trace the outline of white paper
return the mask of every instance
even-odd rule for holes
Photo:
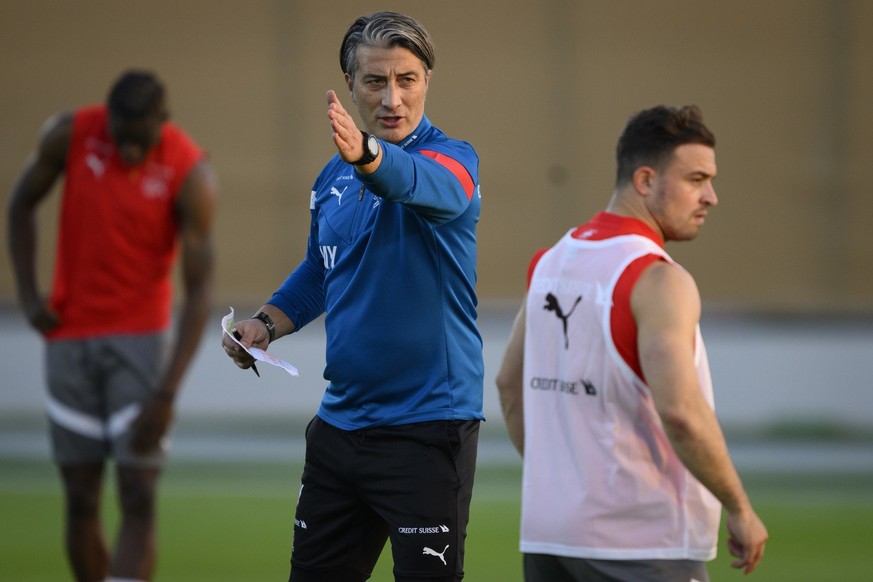
[[[230,312],[222,318],[222,327],[223,333],[227,334],[230,338],[255,359],[281,368],[293,376],[299,376],[298,370],[293,364],[273,356],[265,351],[255,347],[247,348],[233,335],[234,317],[234,308],[230,306]]]

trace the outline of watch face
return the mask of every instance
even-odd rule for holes
[[[377,138],[374,135],[370,134],[367,140],[367,145],[369,152],[370,156],[374,159],[378,156],[379,150],[379,146]]]

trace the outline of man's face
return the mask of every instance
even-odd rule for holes
[[[399,143],[417,127],[423,117],[426,96],[430,75],[422,61],[406,48],[396,47],[388,49],[360,45],[357,49],[357,67],[354,79],[346,75],[346,80],[359,113],[367,131],[390,143]]]
[[[116,116],[110,115],[109,122],[109,133],[118,153],[124,162],[129,165],[137,165],[143,162],[151,149],[157,145],[160,139],[161,129],[167,118],[166,113],[155,113],[140,119],[126,119]]]
[[[696,237],[705,220],[709,207],[717,205],[718,201],[713,185],[716,172],[715,154],[711,147],[699,144],[685,144],[676,148],[674,154],[662,170],[654,173],[651,194],[647,200],[647,204],[652,215],[662,230],[665,240],[690,240]]]

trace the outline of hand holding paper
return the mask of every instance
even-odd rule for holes
[[[234,325],[234,309],[230,306],[230,312],[222,318],[222,327],[223,333],[227,334],[231,339],[255,359],[281,368],[293,376],[299,376],[298,369],[290,363],[275,357],[263,350],[254,347],[246,348],[234,335],[233,329]]]

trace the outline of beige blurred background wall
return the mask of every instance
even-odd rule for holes
[[[147,2],[108,0],[3,0],[0,9],[0,191],[3,205],[45,119],[57,110],[102,100],[118,72],[131,66],[153,68],[168,85],[172,114],[211,154],[222,181],[217,226],[218,304],[260,304],[304,255],[310,186],[318,170],[333,152],[326,123],[324,93],[334,87],[349,105],[338,64],[338,43],[354,17],[379,9],[402,10],[421,20],[436,40],[437,60],[428,99],[427,116],[450,135],[471,142],[479,152],[483,208],[480,225],[479,292],[484,302],[517,301],[523,292],[526,266],[531,254],[604,206],[613,187],[613,144],[630,114],[655,104],[698,104],[717,138],[719,204],[697,242],[669,245],[668,250],[696,276],[705,301],[728,309],[873,312],[873,154],[873,2],[862,0],[577,1],[541,0],[504,3],[467,0],[370,2],[357,0],[154,0]],[[46,290],[50,279],[58,195],[41,212],[40,279]],[[0,303],[15,301],[8,250],[0,255]]]

